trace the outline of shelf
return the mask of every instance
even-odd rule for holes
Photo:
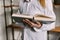
[[[19,5],[8,5],[3,7],[8,8],[12,6],[13,7],[19,7]]]
[[[10,24],[12,25],[8,25],[7,28],[11,28],[18,29],[24,29],[24,28],[15,24]]]
[[[55,29],[49,31],[52,32],[60,32],[60,26],[56,26],[58,27],[55,27]]]
[[[60,6],[60,4],[52,4],[55,6]]]
[[[20,29],[24,29],[24,28],[15,24],[12,24],[7,26],[9,28]],[[55,28],[55,29],[48,31],[51,32],[60,32],[60,26],[56,27]]]

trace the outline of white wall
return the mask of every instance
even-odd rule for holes
[[[4,15],[3,6],[2,8],[3,5],[2,0],[0,0],[0,40],[6,40],[5,28],[5,26]]]
[[[55,6],[55,9],[54,9],[56,16],[56,26],[60,26],[60,6]]]
[[[7,25],[11,24],[11,14],[10,16],[11,12],[10,14],[10,8],[7,8],[6,10],[7,14],[6,12],[7,16],[6,15],[7,19]],[[14,31],[15,35],[14,33],[15,38],[13,39],[18,40],[16,39],[20,40],[20,34],[21,36],[20,30],[16,30]],[[10,28],[8,28],[8,39],[11,40],[12,40],[12,33]],[[13,4],[15,5],[18,4],[19,1],[17,0],[13,0]],[[5,1],[6,5],[10,5],[10,0],[7,0]],[[18,9],[16,8],[14,8],[14,10]],[[17,11],[15,11],[15,12],[16,12]]]

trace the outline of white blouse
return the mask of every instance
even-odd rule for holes
[[[27,0],[28,2],[24,2],[24,0],[20,0],[19,9],[20,9],[20,13],[25,14],[26,13],[26,14],[29,14],[33,16],[34,15],[38,13],[40,14],[44,14],[44,15],[50,16],[51,18],[53,18],[54,20],[56,20],[56,17],[53,11],[53,5],[52,5],[52,0],[45,0],[45,3],[46,3],[46,8],[45,9],[41,5],[38,0],[30,0],[31,1]],[[23,35],[22,38],[23,40],[47,40],[47,31],[52,29],[55,28],[55,22],[52,23],[50,24],[44,24],[42,26],[40,29],[38,29],[34,27],[34,29],[32,30],[31,28],[29,28],[28,26],[25,26],[25,28],[23,32]],[[34,30],[34,31],[33,30]]]

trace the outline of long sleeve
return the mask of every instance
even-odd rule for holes
[[[20,0],[19,5],[19,10],[18,10],[21,14],[23,11],[23,4],[24,6],[23,1],[25,0]]]
[[[53,11],[52,0],[46,0],[46,4],[45,15],[49,16],[50,17],[55,20],[56,20],[56,17]],[[34,28],[35,31],[40,31],[41,30],[45,31],[52,30],[54,27],[55,29],[55,22],[54,22],[50,24],[43,24],[41,28],[40,29]]]
[[[40,31],[41,30],[45,31],[52,30],[54,27],[55,29],[55,22],[54,22],[50,24],[43,24],[41,28],[39,29],[35,28],[34,27],[35,31]],[[53,18],[55,21],[56,19],[55,13],[54,16],[52,12],[50,15],[47,15]]]

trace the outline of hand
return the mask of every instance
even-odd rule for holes
[[[27,19],[25,19],[22,21],[26,23],[31,27],[41,28],[42,24],[43,23],[37,22],[35,23]]]

